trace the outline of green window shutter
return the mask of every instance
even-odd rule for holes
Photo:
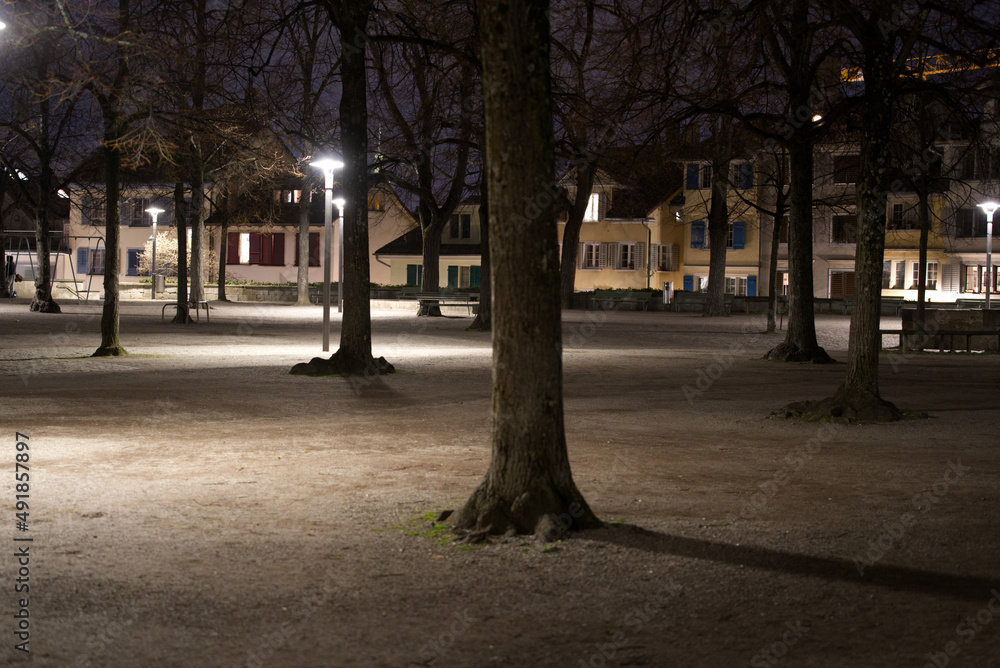
[[[447,286],[453,288],[458,286],[458,266],[450,265],[447,268]]]
[[[477,288],[475,287],[480,287],[481,281],[481,267],[477,265],[470,266],[470,287]]]
[[[419,285],[418,269],[421,265],[408,264],[406,267],[406,285]]]

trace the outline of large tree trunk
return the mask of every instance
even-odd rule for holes
[[[104,298],[101,322],[101,346],[93,353],[94,357],[120,356],[127,353],[120,343],[119,292],[120,243],[120,176],[121,156],[117,143],[119,135],[114,111],[105,111],[107,124],[112,132],[106,134],[104,153],[106,185],[106,198],[105,237],[106,249],[103,284],[104,288]]]
[[[890,134],[893,102],[892,85],[894,62],[891,46],[880,49],[871,44],[867,54],[865,72],[865,107],[862,119],[860,170],[857,187],[859,226],[855,270],[855,291],[849,338],[848,365],[845,383],[838,392],[839,397],[854,409],[876,412],[879,420],[900,419],[900,410],[880,397],[878,370],[880,349],[881,289],[885,243],[886,203],[891,163]]]
[[[204,240],[205,233],[204,218],[204,165],[200,158],[197,158],[192,177],[191,200],[191,252],[190,275],[190,303],[196,306],[198,302],[204,299],[204,281],[205,277],[204,256],[205,245]]]
[[[60,313],[61,309],[52,296],[52,288],[53,278],[50,257],[51,247],[50,206],[52,175],[51,169],[44,163],[41,169],[37,203],[35,211],[36,227],[36,262],[35,295],[30,305],[30,310],[45,313]]]
[[[220,227],[220,237],[218,263],[217,284],[217,299],[220,301],[228,301],[226,293],[227,267],[227,246],[229,229],[228,214],[223,220]]]
[[[342,222],[344,226],[344,283],[338,288],[343,290],[343,311],[340,347],[329,359],[314,358],[309,362],[295,365],[290,373],[308,375],[374,375],[394,372],[394,367],[382,357],[374,360],[371,349],[370,277],[367,194],[368,190],[367,91],[365,59],[370,2],[340,0],[327,5],[332,20],[339,30],[344,48],[342,59],[342,93],[340,112],[344,167],[344,185],[346,204]]]
[[[193,322],[189,312],[188,295],[187,235],[187,204],[185,200],[185,191],[183,183],[177,182],[174,188],[174,208],[178,239],[178,252],[176,313],[171,322],[178,324],[187,324]]]
[[[540,189],[554,178],[554,150],[550,82],[548,1],[488,0],[479,4],[485,89],[495,92],[486,99],[486,165],[489,177],[491,250],[493,254],[494,333],[491,462],[485,477],[457,515],[454,529],[475,539],[486,534],[533,533],[548,541],[562,536],[566,530],[595,527],[601,525],[574,484],[568,458],[563,420],[561,351],[561,322],[555,205],[542,207],[539,218],[529,221],[522,216],[525,201],[539,201]]]
[[[725,279],[727,256],[727,242],[730,225],[728,207],[729,173],[731,160],[732,122],[721,118],[718,122],[718,131],[713,139],[712,174],[712,187],[708,217],[708,228],[710,251],[710,260],[708,286],[704,316],[725,316]]]
[[[422,230],[422,280],[421,291],[428,293],[437,293],[440,289],[440,250],[445,221],[438,219],[431,214],[432,207],[421,205],[419,220]],[[432,303],[422,303],[418,314],[422,316],[441,316],[440,307],[434,302]]]
[[[314,181],[312,177],[307,176],[303,179],[302,192],[299,203],[299,227],[297,237],[298,248],[297,287],[297,296],[296,305],[310,305],[309,284],[309,245],[311,198]]]
[[[787,361],[811,361],[815,363],[829,363],[833,361],[817,341],[814,312],[813,253],[812,229],[813,223],[813,145],[810,141],[799,140],[789,143],[790,202],[789,211],[789,305],[788,330],[785,341],[767,353],[766,358]]]
[[[480,207],[479,211],[481,244],[480,296],[476,317],[469,329],[473,331],[483,331],[488,332],[492,330],[492,300],[491,281],[492,275],[490,245],[489,240],[489,219],[488,208],[489,196],[487,178],[483,176],[480,188]]]
[[[780,235],[784,223],[785,199],[784,195],[781,191],[782,186],[779,182],[779,192],[775,201],[773,230],[769,252],[769,258],[768,281],[769,285],[767,323],[766,332],[773,333],[777,330],[778,300],[779,285],[777,287],[777,266],[780,247]]]
[[[919,263],[918,290],[916,314],[916,322],[923,328],[925,313],[927,270],[927,258],[930,224],[930,214],[926,178],[921,178],[918,187],[919,191],[918,210],[918,220],[920,233],[919,240]]]
[[[574,309],[575,284],[578,262],[578,254],[582,225],[590,199],[595,180],[595,171],[592,164],[582,159],[577,166],[577,190],[564,227],[562,253],[560,265],[560,283],[561,305],[563,309]]]

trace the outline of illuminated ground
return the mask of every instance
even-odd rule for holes
[[[365,383],[287,375],[290,366],[320,353],[319,308],[214,303],[210,323],[183,327],[161,323],[158,303],[124,303],[121,340],[133,355],[119,359],[85,359],[98,345],[98,306],[65,305],[63,316],[31,314],[24,303],[0,303],[0,345],[5,509],[0,665],[28,661],[15,649],[14,537],[30,536],[30,658],[39,666],[778,666],[1000,666],[1000,468],[1000,359],[995,355],[884,355],[883,395],[905,408],[930,411],[932,418],[882,426],[835,426],[768,419],[770,411],[791,401],[830,395],[842,378],[845,366],[785,365],[758,360],[780,338],[760,334],[762,323],[745,315],[722,319],[668,313],[566,314],[566,419],[571,459],[579,487],[609,527],[546,548],[526,539],[472,549],[439,543],[421,517],[460,504],[488,465],[489,337],[464,331],[469,318],[420,319],[401,312],[374,314],[375,352],[395,364],[400,373]],[[30,530],[14,531],[15,431],[30,435]],[[821,341],[837,359],[846,359],[847,318],[821,316]]]

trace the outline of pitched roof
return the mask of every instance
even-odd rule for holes
[[[409,256],[422,256],[422,231],[419,226],[412,229],[375,251],[374,255]],[[481,243],[442,243],[440,247],[440,256],[480,255],[482,251]]]

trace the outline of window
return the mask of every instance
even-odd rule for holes
[[[837,244],[857,244],[857,215],[834,215],[832,218],[831,242]]]
[[[905,289],[905,262],[895,262],[895,278],[893,288],[898,289]]]
[[[655,266],[658,271],[677,271],[679,264],[679,247],[672,244],[653,244],[651,252],[651,263]]]
[[[636,244],[633,242],[624,242],[618,244],[618,251],[617,256],[616,269],[623,270],[636,268]]]
[[[145,211],[150,207],[150,199],[143,197],[132,197],[130,198],[123,198],[121,205],[121,223],[123,226],[136,227],[152,227],[152,216]]]
[[[926,279],[926,288],[932,290],[936,290],[938,281],[939,270],[939,266],[937,262],[927,262]]]
[[[377,193],[370,193],[368,196],[368,211],[382,211],[382,204],[381,193],[375,192]]]
[[[126,275],[131,276],[138,276],[140,260],[143,253],[143,249],[133,248],[128,248],[126,252]]]
[[[955,236],[959,238],[965,238],[986,237],[987,223],[985,212],[981,209],[977,207],[975,208],[960,208],[956,213],[956,221]],[[996,236],[997,230],[994,230],[994,235]]]
[[[838,184],[853,184],[857,182],[860,169],[860,154],[844,154],[834,156],[833,181]]]
[[[754,187],[754,167],[752,162],[735,162],[731,164],[731,175],[730,179],[734,188],[739,189],[748,189]]]
[[[463,288],[469,288],[471,285],[471,267],[467,266],[461,266],[459,269],[459,283],[458,287]]]
[[[837,299],[842,298],[847,295],[854,295],[854,271],[831,271],[830,280],[830,298]]]
[[[712,173],[711,166],[698,163],[688,163],[686,175],[686,188],[689,190],[708,189],[712,187]]]
[[[451,217],[450,224],[450,238],[458,240],[461,239],[471,239],[471,214],[456,214]]]
[[[320,232],[310,232],[308,239],[308,266],[312,267],[321,265],[320,260]],[[298,266],[300,259],[298,240],[298,234],[295,237],[295,255],[294,266]]]
[[[101,198],[84,197],[81,201],[81,213],[82,223],[86,225],[99,226],[104,226],[106,222],[106,207],[105,200]]]
[[[581,264],[581,268],[593,270],[600,269],[600,255],[601,245],[598,243],[587,242],[582,244]]]
[[[745,248],[745,221],[735,221],[730,224],[727,237],[727,249],[739,250]]]
[[[259,265],[268,266],[285,266],[284,247],[285,233],[266,234],[258,233],[242,233],[230,232],[227,239],[227,264]],[[317,255],[318,253],[318,237],[317,239]]]
[[[779,234],[779,243],[788,245],[789,241],[789,231],[790,219],[788,215],[784,215],[781,219],[780,229]]]
[[[993,179],[1000,177],[1000,156],[993,154],[988,149],[979,149],[977,150],[970,150],[963,156],[961,167],[961,178],[970,180]]]
[[[104,275],[104,270],[106,253],[105,249],[79,249],[81,251],[86,250],[86,263],[79,262],[80,256],[78,252],[78,264],[80,273],[85,273],[91,275]]]
[[[691,234],[690,247],[693,249],[703,249],[707,247],[706,240],[706,221],[696,221],[691,224]]]
[[[888,289],[892,287],[892,274],[891,267],[892,263],[888,261],[883,262],[882,283],[882,289]]]
[[[412,264],[407,264],[406,269],[407,274],[406,283],[409,286],[418,286],[422,285],[422,265]]]
[[[887,227],[890,230],[910,230],[919,227],[914,208],[903,203],[893,203],[889,209],[889,217]]]
[[[591,222],[598,221],[600,217],[600,195],[597,193],[592,193],[589,198],[588,203],[583,220],[586,222]]]
[[[748,287],[748,279],[744,277],[725,277],[726,284],[725,291],[726,293],[740,296],[746,296]]]

